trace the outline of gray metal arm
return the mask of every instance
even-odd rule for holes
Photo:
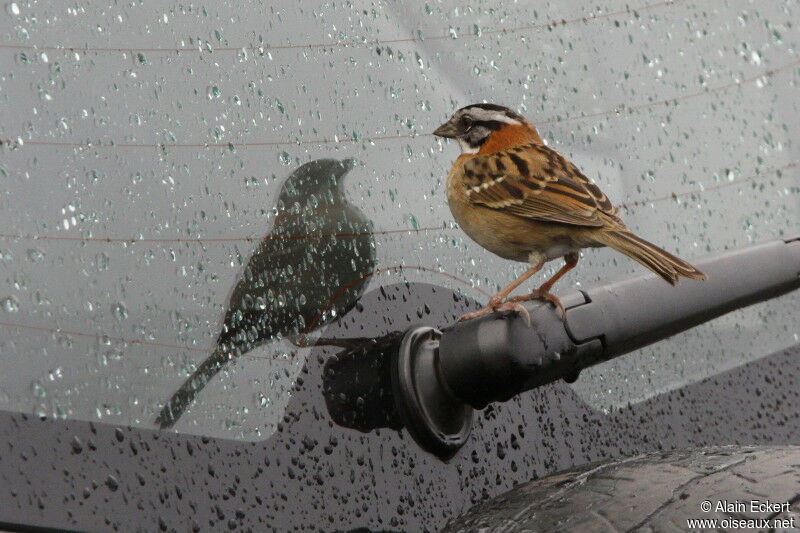
[[[569,315],[568,326],[572,338],[578,343],[594,338],[602,338],[604,346],[604,357],[609,358],[626,353],[702,323],[734,310],[784,294],[800,287],[800,236],[794,239],[774,241],[728,252],[697,262],[698,267],[710,277],[704,282],[686,281],[675,287],[671,287],[650,276],[631,279],[585,291],[586,304],[575,307]]]
[[[734,310],[787,293],[800,287],[800,240],[800,236],[727,252],[695,262],[709,277],[706,281],[683,280],[674,288],[652,274],[639,276],[604,286],[560,296],[567,310],[564,322],[550,304],[528,303],[532,326],[516,315],[501,316],[497,314],[458,324],[442,331],[423,327],[410,329],[399,347],[393,380],[396,404],[404,424],[421,445],[441,457],[453,455],[468,434],[471,413],[460,409],[459,405],[481,408],[494,401],[504,401],[521,392],[561,379],[573,382],[582,369],[658,341]],[[453,420],[456,413],[464,413],[460,424]]]

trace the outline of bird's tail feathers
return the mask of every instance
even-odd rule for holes
[[[176,423],[197,395],[206,385],[235,355],[224,345],[218,345],[209,357],[201,363],[199,367],[190,375],[162,409],[155,422],[162,429],[170,428]]]
[[[705,280],[707,276],[690,264],[627,230],[605,231],[599,236],[602,243],[628,256],[651,270],[674,286],[681,276],[692,279]]]

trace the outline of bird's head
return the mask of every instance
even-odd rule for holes
[[[512,146],[533,142],[542,142],[535,128],[525,118],[507,107],[495,104],[479,103],[464,107],[455,112],[451,118],[435,130],[433,134],[440,137],[457,139],[463,153],[473,154],[478,152],[485,153],[508,148]]]
[[[339,160],[331,159],[317,159],[303,165],[296,169],[284,182],[281,195],[282,199],[295,198],[306,198],[309,194],[331,192],[337,197],[343,194],[343,184],[345,176],[354,166],[354,161],[350,159]]]

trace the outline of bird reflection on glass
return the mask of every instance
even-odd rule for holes
[[[250,258],[230,296],[228,308],[213,353],[203,361],[162,409],[155,423],[163,429],[175,424],[200,391],[231,360],[267,342],[285,337],[297,345],[307,345],[306,334],[333,321],[351,310],[363,293],[370,273],[375,267],[375,248],[370,221],[358,208],[347,201],[343,186],[344,177],[353,167],[352,160],[319,159],[301,166],[290,175],[283,184],[276,207],[279,211],[270,234],[260,244]]]

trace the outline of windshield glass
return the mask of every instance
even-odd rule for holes
[[[769,3],[752,10],[736,3],[642,2],[630,8],[582,9],[576,4],[559,6],[557,20],[529,6],[455,2],[299,4],[292,2],[157,6],[86,2],[76,5],[7,2],[0,18],[0,100],[0,224],[0,407],[38,416],[90,420],[249,440],[267,439],[280,421],[314,342],[342,315],[350,316],[357,331],[360,296],[385,284],[413,281],[443,286],[483,302],[527,267],[492,255],[467,238],[455,224],[445,201],[444,182],[459,146],[430,134],[458,108],[481,100],[508,105],[536,124],[547,143],[568,157],[607,193],[632,231],[687,259],[784,236],[787,229],[800,227],[796,173],[798,126],[796,5]],[[739,311],[627,356],[587,370],[573,386],[589,405],[605,410],[634,403],[800,342],[796,320],[800,301],[796,293]],[[587,287],[645,272],[641,266],[608,249],[584,251],[579,265],[556,288]],[[550,262],[536,280],[553,274],[563,263]],[[198,379],[169,403],[192,373]]]

